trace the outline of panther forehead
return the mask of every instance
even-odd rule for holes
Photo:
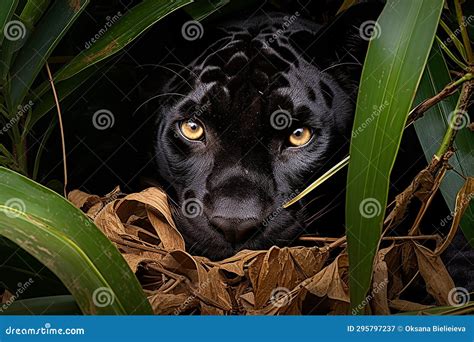
[[[271,23],[264,18],[258,17],[238,25],[230,23],[218,30],[219,38],[188,66],[190,85],[194,86],[188,94],[190,98],[199,103],[218,88],[225,93],[228,98],[235,98],[243,88],[252,88],[256,95],[268,97],[272,94],[290,100],[292,107],[307,106],[308,102],[325,102],[317,104],[330,107],[334,93],[331,89],[334,85],[328,86],[331,81],[312,63],[313,61],[301,57],[302,48],[298,46],[294,37],[303,34],[315,35],[315,27],[314,23],[309,24],[303,19],[298,18],[299,14],[291,16],[275,15]],[[177,88],[183,85],[180,78],[176,76],[172,81]]]
[[[250,79],[262,87],[261,83],[272,84],[275,80],[300,67],[301,59],[295,46],[295,42],[291,40],[291,36],[306,30],[295,22],[296,18],[290,20],[288,16],[274,17],[274,23],[270,24],[266,21],[250,21],[241,27],[235,27],[231,24],[219,30],[225,34],[219,39],[200,56],[191,63],[192,70],[198,76],[198,80],[203,83],[215,82],[230,83],[235,79],[243,78]]]

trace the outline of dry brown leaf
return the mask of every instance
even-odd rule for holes
[[[418,271],[418,266],[417,259],[415,253],[414,248],[411,242],[401,243],[400,249],[401,251],[401,266],[403,273],[405,277],[412,278]]]
[[[439,305],[450,305],[448,298],[449,293],[455,286],[453,281],[442,261],[440,257],[427,248],[415,242],[412,241],[417,258],[420,273],[425,281],[427,290],[435,299]]]
[[[109,239],[116,244],[133,272],[137,274],[156,314],[183,314],[194,313],[208,315],[237,314],[279,315],[302,314],[305,307],[306,313],[349,314],[348,271],[348,258],[343,249],[331,263],[327,264],[330,251],[334,251],[340,244],[333,248],[301,247],[272,248],[268,250],[245,250],[226,260],[214,262],[203,257],[193,256],[186,252],[184,241],[173,221],[165,193],[158,188],[151,188],[139,193],[123,196],[118,188],[103,198],[73,190],[69,195],[70,200],[88,214]],[[377,314],[390,314],[390,308],[398,310],[402,302],[395,296],[407,285],[403,282],[407,278],[399,263],[406,264],[406,274],[416,272],[419,263],[423,268],[423,275],[433,296],[442,304],[451,288],[441,259],[422,246],[408,242],[396,243],[379,251],[375,266],[371,296],[373,312]],[[437,284],[440,269],[444,285]],[[422,196],[421,187],[410,195]],[[284,293],[276,299],[275,291]],[[427,277],[436,273],[436,279]]]
[[[141,263],[143,263],[147,261],[152,261],[153,259],[139,255],[133,254],[123,254],[123,256],[129,266],[134,273],[136,273],[138,268]]]
[[[385,260],[386,255],[391,252],[395,245],[393,243],[391,246],[383,249],[379,250],[376,256],[373,275],[371,296],[373,298],[370,304],[371,304],[372,312],[376,315],[389,315],[390,311],[388,303],[388,290],[387,290],[389,281],[388,268],[387,264]]]
[[[453,214],[451,227],[449,233],[441,245],[437,247],[434,253],[440,255],[449,245],[456,234],[460,221],[466,210],[468,208],[474,194],[474,177],[468,177],[463,185],[459,191],[456,197],[455,209]]]
[[[396,196],[395,201],[395,206],[385,220],[385,223],[389,223],[394,226],[398,225],[402,221],[405,216],[407,212],[408,207],[411,203],[412,199],[416,197],[422,201],[429,195],[429,191],[433,186],[434,182],[434,178],[429,165],[427,168],[419,172],[419,173],[407,188],[403,192]]]
[[[124,200],[135,201],[151,206],[164,216],[167,222],[174,228],[176,228],[175,224],[172,217],[168,204],[166,195],[161,189],[155,188],[149,188],[139,193],[130,194],[125,197]]]
[[[392,299],[396,297],[404,287],[402,270],[400,266],[401,264],[401,248],[402,244],[395,244],[393,248],[385,255],[384,259],[387,265],[388,272],[389,276],[389,285],[387,288],[387,295],[388,299]],[[413,258],[416,259],[416,257],[413,252]]]
[[[163,245],[163,248],[167,250],[172,250],[176,249],[185,251],[185,245],[184,240],[181,234],[174,227],[169,224],[165,223],[156,211],[147,208],[147,215],[150,222],[153,226]]]
[[[89,217],[94,218],[97,213],[103,208],[103,203],[100,197],[96,195],[91,195],[86,193],[79,190],[72,190],[68,195],[68,200],[74,205],[78,208],[84,211]]]
[[[160,315],[179,315],[184,313],[190,310],[197,308],[199,302],[196,297],[191,296],[183,293],[177,294],[172,294],[159,292],[154,294],[148,298],[151,305],[155,314]]]
[[[322,297],[326,296],[332,299],[342,301],[349,303],[350,302],[349,297],[348,287],[342,278],[343,274],[347,272],[348,268],[348,258],[347,254],[340,254],[332,263],[321,270],[321,271],[311,278],[309,283],[304,286],[307,290],[318,297]]]
[[[119,201],[113,201],[105,206],[97,215],[94,220],[94,222],[109,238],[113,238],[117,240],[121,240],[123,235],[127,235],[125,228],[123,224],[120,219],[116,213],[116,205]]]
[[[284,267],[283,260],[287,254],[278,248],[273,246],[264,258],[260,270],[257,282],[254,286],[256,308],[262,308],[270,299],[272,291],[279,286],[279,280],[282,275],[283,265]],[[294,269],[290,269],[287,273],[293,273]],[[282,284],[281,287],[285,287]]]

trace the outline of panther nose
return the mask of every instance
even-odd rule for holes
[[[236,217],[222,217],[218,216],[210,218],[210,223],[220,231],[222,232],[224,236],[227,241],[233,244],[243,242],[250,238],[257,230],[259,220],[253,219],[243,219]]]

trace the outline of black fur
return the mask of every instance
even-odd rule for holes
[[[175,219],[191,253],[218,259],[230,256],[243,249],[258,249],[290,245],[303,233],[308,232],[309,224],[317,219],[317,225],[331,224],[334,229],[342,233],[343,216],[341,210],[344,181],[341,176],[328,183],[323,191],[319,191],[317,201],[313,196],[286,210],[280,206],[347,154],[359,75],[367,44],[359,35],[358,25],[367,19],[376,19],[378,9],[359,5],[325,28],[299,17],[299,13],[285,15],[276,13],[251,19],[231,22],[217,29],[213,39],[213,43],[198,57],[161,89],[160,94],[174,96],[175,101],[167,101],[159,109],[155,156],[160,178],[165,181],[175,205]],[[187,141],[179,132],[179,123],[188,119],[197,120],[205,126],[205,140],[196,142]],[[295,148],[288,146],[287,137],[298,127],[310,127],[315,134],[305,147]],[[291,114],[291,126],[277,130],[271,114],[281,110]],[[189,215],[184,207],[193,202],[202,213]],[[248,232],[245,236],[238,234],[239,228]],[[249,234],[247,226],[256,227]]]

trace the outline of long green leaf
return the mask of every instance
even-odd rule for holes
[[[454,169],[448,171],[440,187],[441,192],[450,210],[454,212],[456,196],[459,190],[463,186],[464,181],[460,174],[466,177],[474,175],[474,139],[471,132],[465,127],[458,131],[454,145],[455,149],[455,154],[450,160],[450,164]],[[439,147],[448,126],[448,117],[455,111],[457,100],[457,96],[453,95],[438,104],[425,113],[423,117],[415,122],[414,126],[418,137],[424,151],[426,159],[430,161]],[[437,44],[434,44],[427,66],[418,90],[415,102],[418,103],[439,93],[451,80],[448,67]],[[464,233],[472,245],[474,245],[474,206],[472,203],[464,214],[461,224]]]
[[[33,27],[44,13],[50,4],[51,0],[28,0],[28,1],[22,11],[21,16],[25,23],[29,29],[33,29]]]
[[[407,1],[389,0],[386,5],[378,21],[380,36],[369,43],[369,47],[362,74],[357,103],[354,128],[366,126],[366,122],[372,122],[364,129],[358,131],[351,141],[346,202],[346,226],[350,267],[350,290],[351,304],[354,309],[364,302],[371,281],[373,261],[380,237],[388,194],[390,175],[399,146],[407,117],[411,105],[432,45],[443,5],[443,0],[429,0]],[[374,108],[378,109],[374,115]],[[363,309],[356,312],[363,313]]]
[[[161,0],[145,0],[135,6],[118,21],[109,28],[105,34],[88,49],[85,49],[55,75],[55,81],[59,82],[73,76],[83,70],[118,52],[138,37],[142,33],[162,18],[185,5],[193,2],[193,0],[177,0],[173,1]]]
[[[163,6],[163,2],[152,2],[148,1],[148,4],[143,3],[133,8],[110,29],[106,33],[103,37],[87,50],[85,50],[74,59],[54,76],[59,100],[62,101],[75,91],[85,82],[92,77],[99,68],[88,68],[97,63],[104,63],[105,59],[118,52],[135,39],[149,27],[178,8],[193,0],[188,0],[181,3],[182,4],[175,3],[170,6]],[[33,91],[37,98],[37,103],[33,110],[33,114],[26,127],[27,132],[40,119],[52,109],[55,105],[54,98],[50,88],[50,82],[45,82]],[[122,44],[111,50],[107,50],[109,45],[117,42],[122,42]],[[146,22],[142,18],[138,20],[137,18],[145,13],[147,13]],[[100,58],[96,60],[95,56]]]
[[[151,308],[136,278],[117,249],[110,242],[82,212],[56,193],[8,169],[0,168],[0,234],[14,242],[40,261],[54,273],[64,284],[74,297],[84,314],[151,314]]]
[[[31,281],[33,286],[29,286],[27,290],[21,292],[21,299],[50,295],[68,294],[69,292],[55,275],[47,268],[36,259],[11,241],[7,239],[0,237],[0,285],[3,286],[16,296],[18,289],[18,284],[22,284]]]
[[[0,48],[2,45],[3,40],[5,36],[4,34],[3,34],[5,26],[10,19],[14,12],[18,3],[18,0],[3,0],[0,4],[0,27],[1,31],[0,38]]]
[[[80,315],[81,312],[74,299],[73,296],[67,295],[62,295],[60,296],[52,296],[36,298],[21,300],[17,300],[8,306],[6,310],[2,312],[0,310],[0,315]]]
[[[25,37],[17,40],[7,40],[3,45],[0,55],[0,79],[5,80],[8,72],[15,52],[19,50],[25,41],[27,36],[31,35],[34,25],[44,12],[50,3],[50,0],[29,0],[26,4],[21,13],[19,20],[24,26],[26,32],[24,32]]]
[[[88,4],[91,0],[79,0],[75,1],[55,1],[47,12],[38,24],[37,28],[31,35],[17,56],[11,70],[11,97],[9,102],[10,110],[17,107],[23,100],[41,69],[44,65],[53,50]]]
[[[225,0],[213,1],[213,2],[205,0],[199,0],[185,7],[185,11],[192,17],[197,21],[201,21],[205,19],[224,6],[230,3],[230,0]]]
[[[85,82],[92,77],[99,68],[88,68],[118,52],[135,39],[149,27],[144,28],[144,23],[136,18],[144,13],[148,15],[147,19],[150,26],[177,9],[173,7],[165,9],[162,3],[150,2],[149,0],[147,5],[143,3],[135,7],[115,24],[103,37],[87,50],[85,50],[74,59],[54,76],[59,100],[62,101],[75,91]],[[33,92],[38,97],[37,104],[34,108],[32,118],[28,123],[26,129],[28,130],[55,106],[54,98],[50,88],[49,82],[45,82]],[[104,52],[104,49],[108,49],[107,45],[119,41],[123,42],[121,46]],[[156,12],[153,16],[150,7],[156,7]],[[193,0],[183,1],[179,8]],[[133,20],[137,21],[135,25],[129,25]],[[96,59],[93,55],[100,58]]]

